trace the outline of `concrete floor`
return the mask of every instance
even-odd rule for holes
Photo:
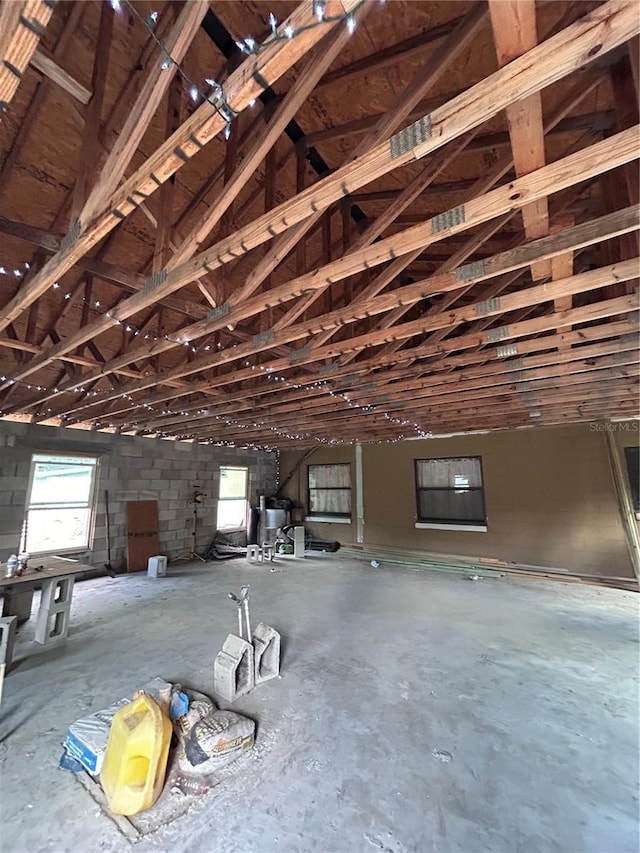
[[[20,631],[16,667],[6,680],[0,728],[2,851],[123,851],[131,846],[69,773],[56,769],[66,726],[81,714],[103,707],[157,674],[211,693],[213,659],[227,632],[235,629],[235,610],[225,593],[251,583],[252,617],[275,625],[285,637],[283,674],[233,706],[258,720],[256,748],[232,778],[200,799],[187,815],[136,844],[136,851],[247,853],[463,851],[619,853],[638,850],[638,598],[632,593],[574,585],[515,579],[469,581],[460,576],[382,567],[320,555],[301,563],[288,561],[277,574],[243,562],[181,567],[162,580],[130,575],[85,582],[76,586],[70,638],[57,650],[34,649],[32,622]]]

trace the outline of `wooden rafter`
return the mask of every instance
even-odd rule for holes
[[[84,86],[67,72],[49,55],[41,48],[37,48],[31,58],[30,63],[33,67],[61,89],[81,104],[84,105],[88,104],[92,97],[92,91]]]
[[[537,43],[535,0],[489,0],[494,40],[499,65],[503,66],[532,49]],[[516,174],[525,175],[543,166],[545,162],[545,153],[541,95],[538,91],[508,106],[506,112]],[[521,212],[526,236],[531,240],[549,233],[549,219],[547,199],[543,198],[530,205],[525,205]],[[550,275],[549,265],[542,263],[531,268],[534,279],[542,279]]]
[[[0,321],[0,331],[43,293],[94,245],[140,205],[140,200],[149,196],[224,128],[226,120],[208,99],[182,125],[108,200],[105,212],[94,217],[92,222],[80,221],[81,235],[70,234],[63,248],[25,288],[21,290],[5,308]],[[224,100],[236,112],[240,112],[269,85],[276,80],[313,47],[336,22],[308,28],[308,24],[316,20],[312,8],[303,2],[280,28],[280,32],[289,26],[301,31],[297,38],[271,42],[259,54],[249,57],[228,79],[223,88]],[[125,129],[130,129],[140,133],[147,112],[139,97],[140,108],[132,110],[119,137],[121,141],[116,152],[112,149],[112,163],[122,175],[123,161],[129,162],[129,147]],[[327,0],[326,9],[328,18],[338,12],[347,13],[358,4],[358,0]],[[85,218],[101,197],[109,176],[104,168],[105,181],[97,183],[83,213]],[[191,22],[206,4],[205,0],[196,0],[185,6],[184,12]],[[157,81],[157,71],[163,71],[160,58],[150,78]],[[180,31],[175,33],[175,40],[182,38]]]
[[[13,0],[13,2],[4,2],[0,8],[0,115],[7,110],[51,17],[56,4],[55,0]]]
[[[565,253],[568,247],[579,248],[638,228],[638,208],[634,207],[603,218],[597,222],[585,224],[528,245],[517,248],[477,265],[469,276],[454,272],[446,273],[369,300],[355,307],[349,306],[334,313],[284,330],[260,343],[254,341],[227,354],[219,354],[207,362],[223,364],[231,360],[245,359],[265,349],[304,338],[328,328],[337,328],[360,317],[391,310],[401,304],[413,304],[435,293],[444,293],[468,286],[470,281],[478,282],[528,265],[532,259],[551,258]],[[284,363],[289,366],[309,362],[322,355],[333,356],[328,350],[309,350],[302,359],[299,354]],[[125,389],[129,393],[154,386],[160,377],[139,380]],[[202,368],[199,364],[178,371],[182,376]],[[103,366],[107,370],[127,360],[120,357]],[[265,369],[276,370],[282,367],[283,361],[267,365]],[[442,317],[436,316],[430,320],[436,324],[433,328],[441,328]],[[377,335],[384,341],[385,335],[393,337],[397,333],[381,331]],[[452,323],[451,315],[444,317],[444,325]],[[404,331],[411,331],[416,325],[407,324]],[[178,377],[168,372],[161,379]],[[242,376],[251,377],[251,371],[243,371]],[[368,337],[372,340],[377,340],[374,333]],[[421,332],[426,330],[418,325]],[[84,377],[88,380],[95,377]]]

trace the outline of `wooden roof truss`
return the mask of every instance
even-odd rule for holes
[[[229,5],[203,0],[159,5],[153,31],[127,41],[113,3],[15,2],[0,5],[0,283],[0,413],[3,417],[138,434],[272,447],[391,440],[449,432],[558,424],[638,415],[638,37],[640,21],[634,0],[537,4],[532,0],[427,3],[407,0],[393,22],[393,43],[385,43],[390,11],[376,0],[335,0],[289,3],[283,23],[265,25],[260,49],[238,50],[219,37]],[[24,152],[38,151],[38,128],[62,100],[76,155],[73,183],[60,191],[46,223],[37,214],[19,165]],[[68,59],[82,33],[81,19],[95,40],[89,66],[72,66]],[[205,78],[204,60],[218,66],[205,99],[189,107],[190,80]],[[230,30],[260,25],[253,10],[234,3]],[[39,180],[55,180],[57,148],[54,138]],[[437,23],[414,30],[430,7],[439,7]],[[143,17],[136,1],[126,6],[130,24]],[[300,130],[314,116],[322,116],[321,128]]]

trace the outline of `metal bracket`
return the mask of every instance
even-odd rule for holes
[[[73,243],[79,238],[81,231],[80,221],[76,219],[71,226],[69,231],[65,236],[60,243],[59,251],[63,252],[70,248]]]
[[[507,357],[512,356],[517,354],[517,344],[509,344],[507,345],[499,346],[497,349],[497,353],[498,357]]]
[[[288,355],[288,361],[292,364],[297,362],[302,361],[308,358],[310,354],[310,350],[308,346],[306,346]]]
[[[213,322],[229,315],[231,311],[231,307],[229,303],[225,302],[219,306],[209,311],[207,315],[207,322]]]
[[[454,272],[457,281],[468,281],[473,279],[480,278],[484,275],[484,264],[483,260],[476,261],[458,267]]]
[[[430,115],[426,115],[406,128],[392,136],[390,140],[390,148],[391,156],[393,160],[431,138],[432,134],[432,125]]]
[[[475,307],[476,316],[484,316],[500,309],[500,297],[494,297],[487,300],[477,303]]]
[[[465,205],[460,205],[436,216],[431,219],[432,233],[438,233],[456,226],[465,222]]]
[[[502,326],[487,331],[487,342],[494,343],[503,340],[509,336],[509,326]]]
[[[274,333],[273,329],[268,329],[253,336],[252,341],[252,345],[257,346],[261,346],[265,344],[270,342],[274,337]]]
[[[145,296],[150,294],[168,278],[168,269],[163,268],[152,275],[147,281],[141,291]]]

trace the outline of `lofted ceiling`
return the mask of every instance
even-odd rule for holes
[[[5,0],[0,6],[0,408],[1,417],[108,431],[267,447],[396,440],[451,432],[538,426],[638,415],[638,16],[635,0],[442,2],[422,0],[338,0],[291,2],[61,2]]]

